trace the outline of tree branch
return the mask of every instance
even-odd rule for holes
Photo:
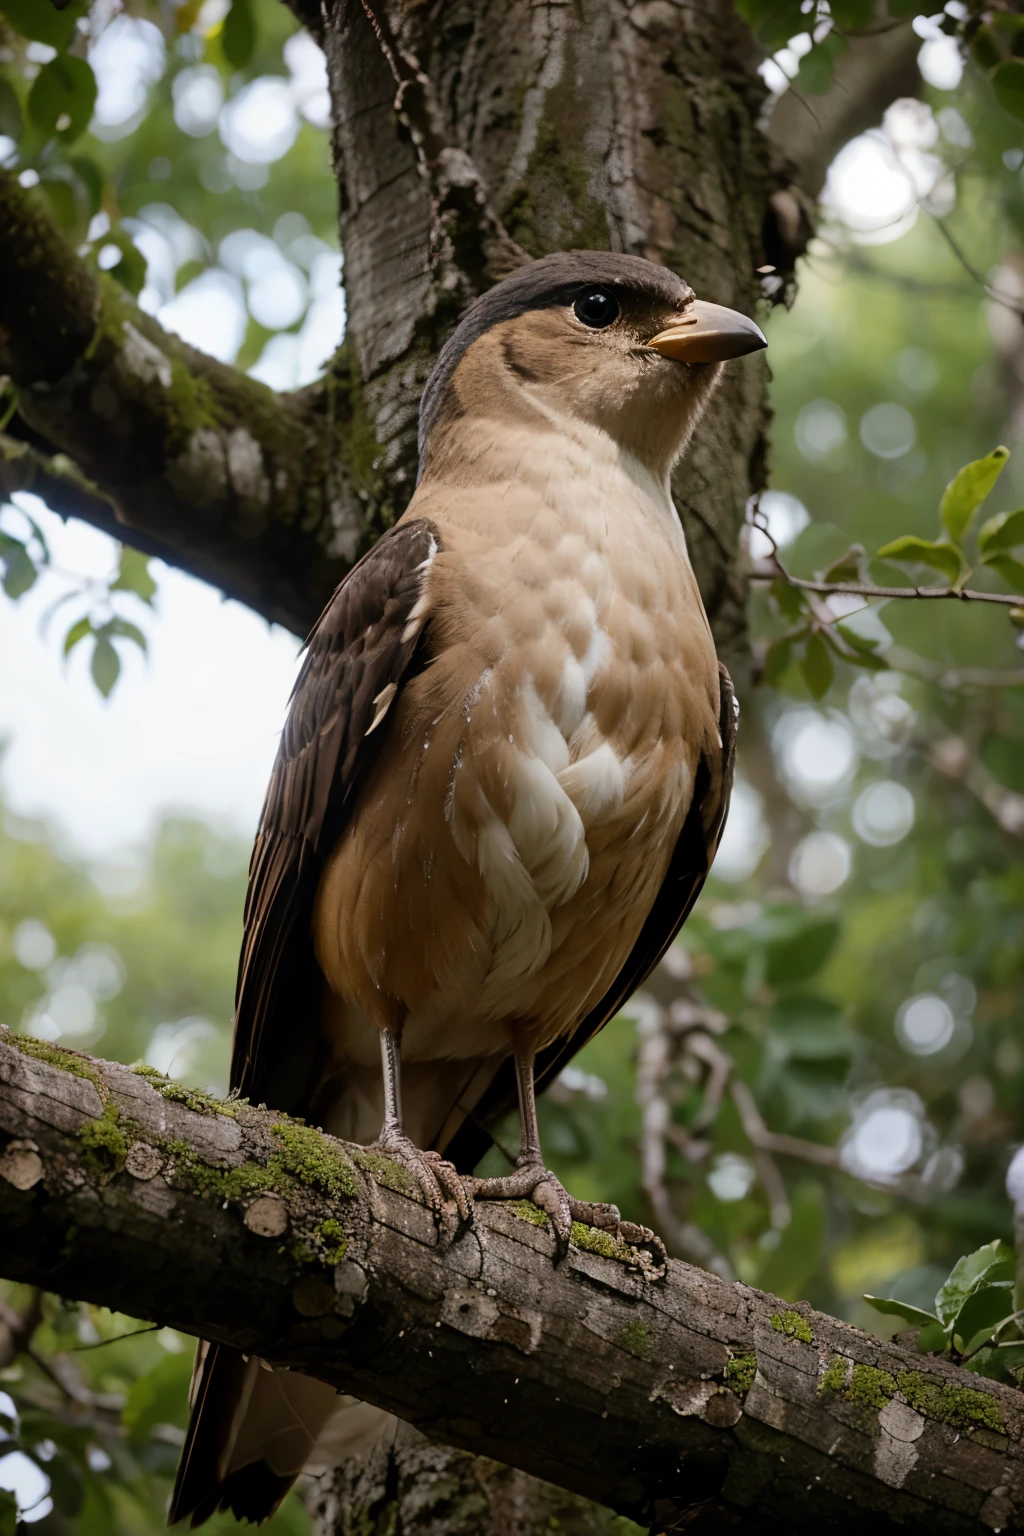
[[[888,587],[856,582],[834,582],[799,578],[787,571],[773,558],[752,562],[749,579],[754,582],[768,582],[780,580],[793,587],[823,595],[853,595],[871,599],[927,599],[986,602],[1013,608],[1024,608],[1024,596],[1017,594],[1002,594],[952,586],[912,587]]]
[[[372,434],[366,442],[358,395],[345,354],[318,388],[281,396],[169,335],[110,279],[95,273],[68,247],[36,193],[23,189],[13,174],[0,169],[0,374],[7,374],[18,390],[18,414],[8,428],[3,456],[6,479],[22,474],[61,511],[84,519],[201,577],[276,622],[303,633],[353,560],[384,528],[383,498],[377,495]]]
[[[499,1459],[663,1529],[712,1515],[752,1532],[830,1528],[963,1533],[1005,1528],[1024,1518],[1024,1400],[1015,1392],[818,1314],[673,1261],[661,1282],[645,1257],[584,1226],[558,1269],[545,1217],[529,1204],[478,1207],[471,1230],[442,1236],[397,1166],[245,1101],[221,1103],[148,1072],[96,1060],[5,1031],[0,1040],[0,1209],[3,1275],[179,1328],[320,1378],[397,1414],[439,1440]]]

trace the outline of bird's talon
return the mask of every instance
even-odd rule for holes
[[[454,1204],[461,1225],[471,1221],[470,1202],[461,1178],[456,1169],[435,1151],[418,1149],[410,1138],[401,1134],[391,1134],[380,1139],[368,1150],[389,1158],[396,1162],[412,1176],[424,1197],[428,1206],[444,1225],[447,1211]]]

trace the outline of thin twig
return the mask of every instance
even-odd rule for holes
[[[154,1332],[161,1331],[162,1324],[153,1324],[139,1329],[102,1339],[93,1342],[69,1347],[66,1353],[76,1353],[100,1348],[121,1341]]]
[[[1024,596],[1017,594],[1000,594],[950,586],[922,587],[886,587],[860,583],[836,583],[798,578],[786,570],[777,560],[767,559],[751,563],[750,581],[767,582],[780,579],[797,588],[825,595],[852,595],[872,599],[931,599],[986,602],[1009,607],[1024,607]]]
[[[1024,303],[994,289],[986,280],[983,274],[975,268],[941,217],[933,214],[933,219],[946,243],[965,271],[977,285],[981,287],[989,298],[1019,316],[1024,317]]]

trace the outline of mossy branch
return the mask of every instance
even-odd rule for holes
[[[344,348],[319,386],[282,396],[166,333],[115,281],[94,270],[73,251],[56,227],[38,193],[22,187],[13,173],[0,169],[0,374],[17,392],[17,410],[4,435],[1,489],[34,489],[64,515],[74,515],[215,585],[275,622],[304,634],[353,560],[381,533],[392,515],[372,482],[377,454],[366,428],[357,384]]]
[[[1018,1393],[815,1313],[676,1262],[659,1281],[637,1251],[608,1246],[608,1235],[580,1228],[559,1268],[544,1214],[523,1202],[482,1206],[466,1232],[438,1231],[431,1215],[394,1166],[275,1112],[185,1088],[150,1070],[107,1063],[4,1030],[0,1038],[0,1270],[5,1276],[178,1328],[320,1378],[392,1411],[438,1440],[500,1460],[664,1530],[690,1523],[698,1507],[749,1532],[875,1529],[959,1533],[1018,1528],[1024,1518],[1024,1401]]]

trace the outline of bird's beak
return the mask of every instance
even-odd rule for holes
[[[688,363],[718,362],[746,355],[767,346],[767,340],[756,323],[742,314],[729,308],[695,299],[668,327],[646,344],[667,358]]]

